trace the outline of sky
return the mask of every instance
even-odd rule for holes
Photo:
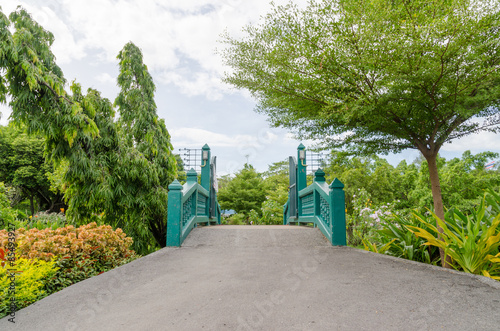
[[[90,87],[101,91],[102,95],[113,101],[118,93],[116,78],[118,74],[117,54],[129,40],[142,49],[145,63],[156,84],[155,100],[159,117],[164,119],[176,153],[185,148],[201,148],[206,142],[211,148],[212,155],[217,156],[217,170],[219,175],[236,173],[247,161],[259,171],[265,171],[270,164],[287,159],[289,155],[296,155],[296,148],[301,143],[285,130],[270,127],[265,116],[254,111],[257,102],[246,91],[236,90],[222,82],[221,78],[230,68],[224,66],[220,56],[215,51],[225,46],[219,42],[225,30],[233,37],[243,37],[242,27],[248,24],[255,24],[271,9],[270,0],[45,0],[0,0],[2,11],[7,15],[20,5],[33,15],[35,20],[54,34],[55,40],[52,50],[68,81],[77,80],[85,90]],[[483,133],[464,138],[442,147],[441,155],[447,158],[460,156],[466,149],[475,153],[488,150],[500,153],[500,136],[489,133]],[[404,159],[410,163],[420,154],[416,151],[409,150],[399,154],[386,157],[394,165]],[[0,124],[6,125],[10,112],[8,106],[0,105]],[[302,141],[306,147],[313,145],[312,141]],[[289,1],[273,0],[278,5]]]

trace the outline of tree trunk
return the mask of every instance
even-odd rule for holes
[[[443,203],[439,177],[438,173],[437,162],[437,153],[435,153],[425,156],[428,164],[430,179],[432,193],[434,205],[434,214],[442,220],[444,220],[444,207]],[[440,247],[439,249],[442,265],[442,267],[447,268],[452,268],[450,264],[451,260],[449,256],[445,256],[444,250]],[[439,233],[443,233],[443,229],[437,223],[436,225]],[[441,235],[439,234],[438,239],[442,239]]]
[[[149,227],[152,234],[157,244],[162,248],[166,247],[166,227],[161,224],[161,221],[158,221],[160,224],[155,223],[154,221],[150,221],[149,223]]]

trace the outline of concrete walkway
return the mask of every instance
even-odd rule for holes
[[[472,276],[440,268],[345,247],[331,247],[318,229],[286,226],[213,226],[194,229],[181,248],[166,248],[121,267],[71,286],[40,301],[16,313],[16,324],[9,323],[6,318],[0,320],[0,330],[217,330],[500,330],[500,283],[480,276]]]

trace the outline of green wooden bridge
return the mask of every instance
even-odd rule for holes
[[[323,234],[333,246],[346,246],[345,192],[343,190],[344,186],[336,177],[330,185],[326,183],[324,170],[320,169],[315,171],[313,183],[307,187],[307,163],[305,146],[301,143],[297,149],[297,158],[289,156],[289,197],[283,212],[283,225],[312,225],[320,229]],[[187,181],[183,186],[176,179],[169,187],[168,206],[167,247],[180,247],[193,228],[199,224],[208,225],[221,225],[221,209],[217,199],[216,158],[211,156],[211,149],[206,143],[202,148],[200,184],[198,181],[198,174],[192,167],[187,173]]]

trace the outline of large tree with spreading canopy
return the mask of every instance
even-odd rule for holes
[[[483,131],[498,132],[500,121],[498,106],[500,95],[500,2],[491,0],[326,0],[317,2],[311,1],[304,9],[292,3],[285,6],[275,6],[259,25],[245,26],[246,36],[241,39],[225,35],[223,41],[230,46],[221,52],[226,64],[234,70],[223,78],[227,83],[250,91],[258,101],[258,111],[268,115],[271,124],[291,129],[300,137],[321,140],[325,148],[342,148],[357,154],[399,152],[409,148],[419,150],[428,162],[435,212],[438,217],[444,218],[444,210],[436,160],[441,147],[450,141]]]

